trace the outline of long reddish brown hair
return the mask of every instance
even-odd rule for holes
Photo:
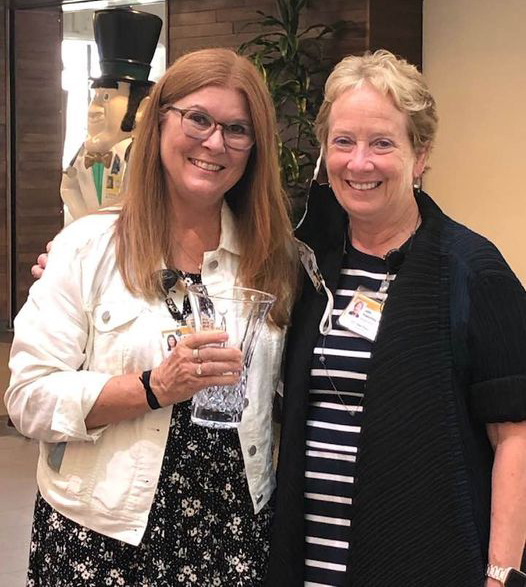
[[[260,289],[274,294],[278,298],[271,314],[273,320],[279,327],[287,323],[296,284],[297,264],[291,224],[288,215],[288,201],[281,186],[276,137],[277,131],[274,108],[269,93],[259,72],[249,60],[230,50],[217,48],[197,51],[183,56],[172,65],[153,89],[143,115],[133,147],[129,187],[117,225],[116,235],[117,261],[126,286],[134,293],[140,293],[148,299],[157,298],[158,286],[156,273],[163,262],[168,264],[173,233],[168,212],[168,196],[160,154],[160,127],[167,106],[204,87],[211,85],[236,89],[244,95],[248,103],[255,134],[255,143],[242,178],[225,196],[236,218],[241,251],[238,282],[245,286]]]

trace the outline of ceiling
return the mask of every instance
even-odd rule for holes
[[[95,11],[109,6],[109,8],[123,5],[122,1],[118,5],[115,1],[107,2],[107,6],[98,2],[90,2],[79,5],[77,4],[70,4],[63,7],[63,14],[62,18],[63,26],[63,39],[94,40],[93,23],[93,15]],[[135,4],[133,7],[143,12],[146,12],[157,15],[164,23],[166,19],[164,0],[156,0],[156,3],[142,4]],[[161,45],[166,45],[166,26],[163,27],[159,41]],[[131,3],[127,2],[123,6],[128,6]]]

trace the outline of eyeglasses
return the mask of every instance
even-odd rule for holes
[[[181,116],[181,126],[185,135],[191,138],[203,141],[210,137],[215,131],[220,126],[225,145],[235,150],[249,150],[255,142],[252,126],[238,122],[230,124],[218,122],[213,117],[206,113],[200,111],[189,109],[183,109],[173,106],[168,106],[167,109],[177,111]]]

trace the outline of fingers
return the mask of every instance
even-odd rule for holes
[[[33,265],[31,268],[31,272],[32,276],[36,279],[40,279],[41,278],[46,266],[48,257],[47,253],[43,253],[38,256],[37,260],[37,264]],[[50,244],[48,242],[48,247]]]
[[[207,331],[190,335],[181,340],[178,346],[179,354],[183,353],[192,363],[201,363],[205,362],[226,364],[229,367],[222,372],[231,371],[240,371],[242,362],[242,354],[240,350],[234,347],[212,346],[215,344],[227,342],[227,334],[222,331]]]
[[[52,247],[53,241],[49,241],[46,246],[46,250],[48,254],[50,252]]]
[[[216,331],[189,335],[183,338],[158,367],[152,370],[150,384],[162,406],[180,402],[190,398],[198,391],[210,386],[221,385],[233,385],[239,382],[242,365],[242,355],[241,350],[231,347],[216,346],[227,340],[227,335],[223,332]],[[215,346],[200,346],[200,344],[208,345],[215,344]]]
[[[43,272],[42,268],[38,265],[33,265],[31,268],[31,275],[32,275],[34,279],[40,279],[43,273]]]
[[[195,393],[207,387],[221,385],[233,385],[238,383],[240,379],[239,371],[235,372],[231,363],[225,362],[195,363],[188,361],[178,362],[173,366],[171,357],[152,370],[150,384],[158,400],[163,406],[184,401],[191,398]]]
[[[226,374],[237,373],[241,370],[241,362],[234,361],[232,362],[209,362],[197,363],[191,367],[193,367],[193,372],[197,378],[213,377],[222,376]]]
[[[218,330],[211,330],[192,334],[184,337],[179,343],[191,349],[212,344],[220,344],[224,343],[228,340],[228,336],[226,332]]]
[[[233,370],[240,370],[242,359],[242,354],[240,350],[232,347],[201,347],[192,351],[192,362],[198,363],[209,362],[229,362],[238,367]]]
[[[48,254],[47,253],[43,253],[38,256],[37,261],[38,266],[43,270],[44,270],[47,264],[48,256]]]

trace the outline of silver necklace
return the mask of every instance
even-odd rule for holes
[[[360,410],[365,393],[366,382],[364,382],[364,387],[362,395],[358,404],[354,404],[351,408],[345,403],[330,374],[326,364],[325,350],[326,336],[323,334],[322,351],[319,357],[319,361],[324,369],[327,377],[333,390],[337,395],[341,403],[345,409],[348,414],[352,417]]]
[[[180,242],[177,242],[175,245],[179,247],[189,260],[191,260],[198,268],[198,269],[199,274],[202,270],[202,262],[203,261],[199,262],[191,255],[190,254]]]

